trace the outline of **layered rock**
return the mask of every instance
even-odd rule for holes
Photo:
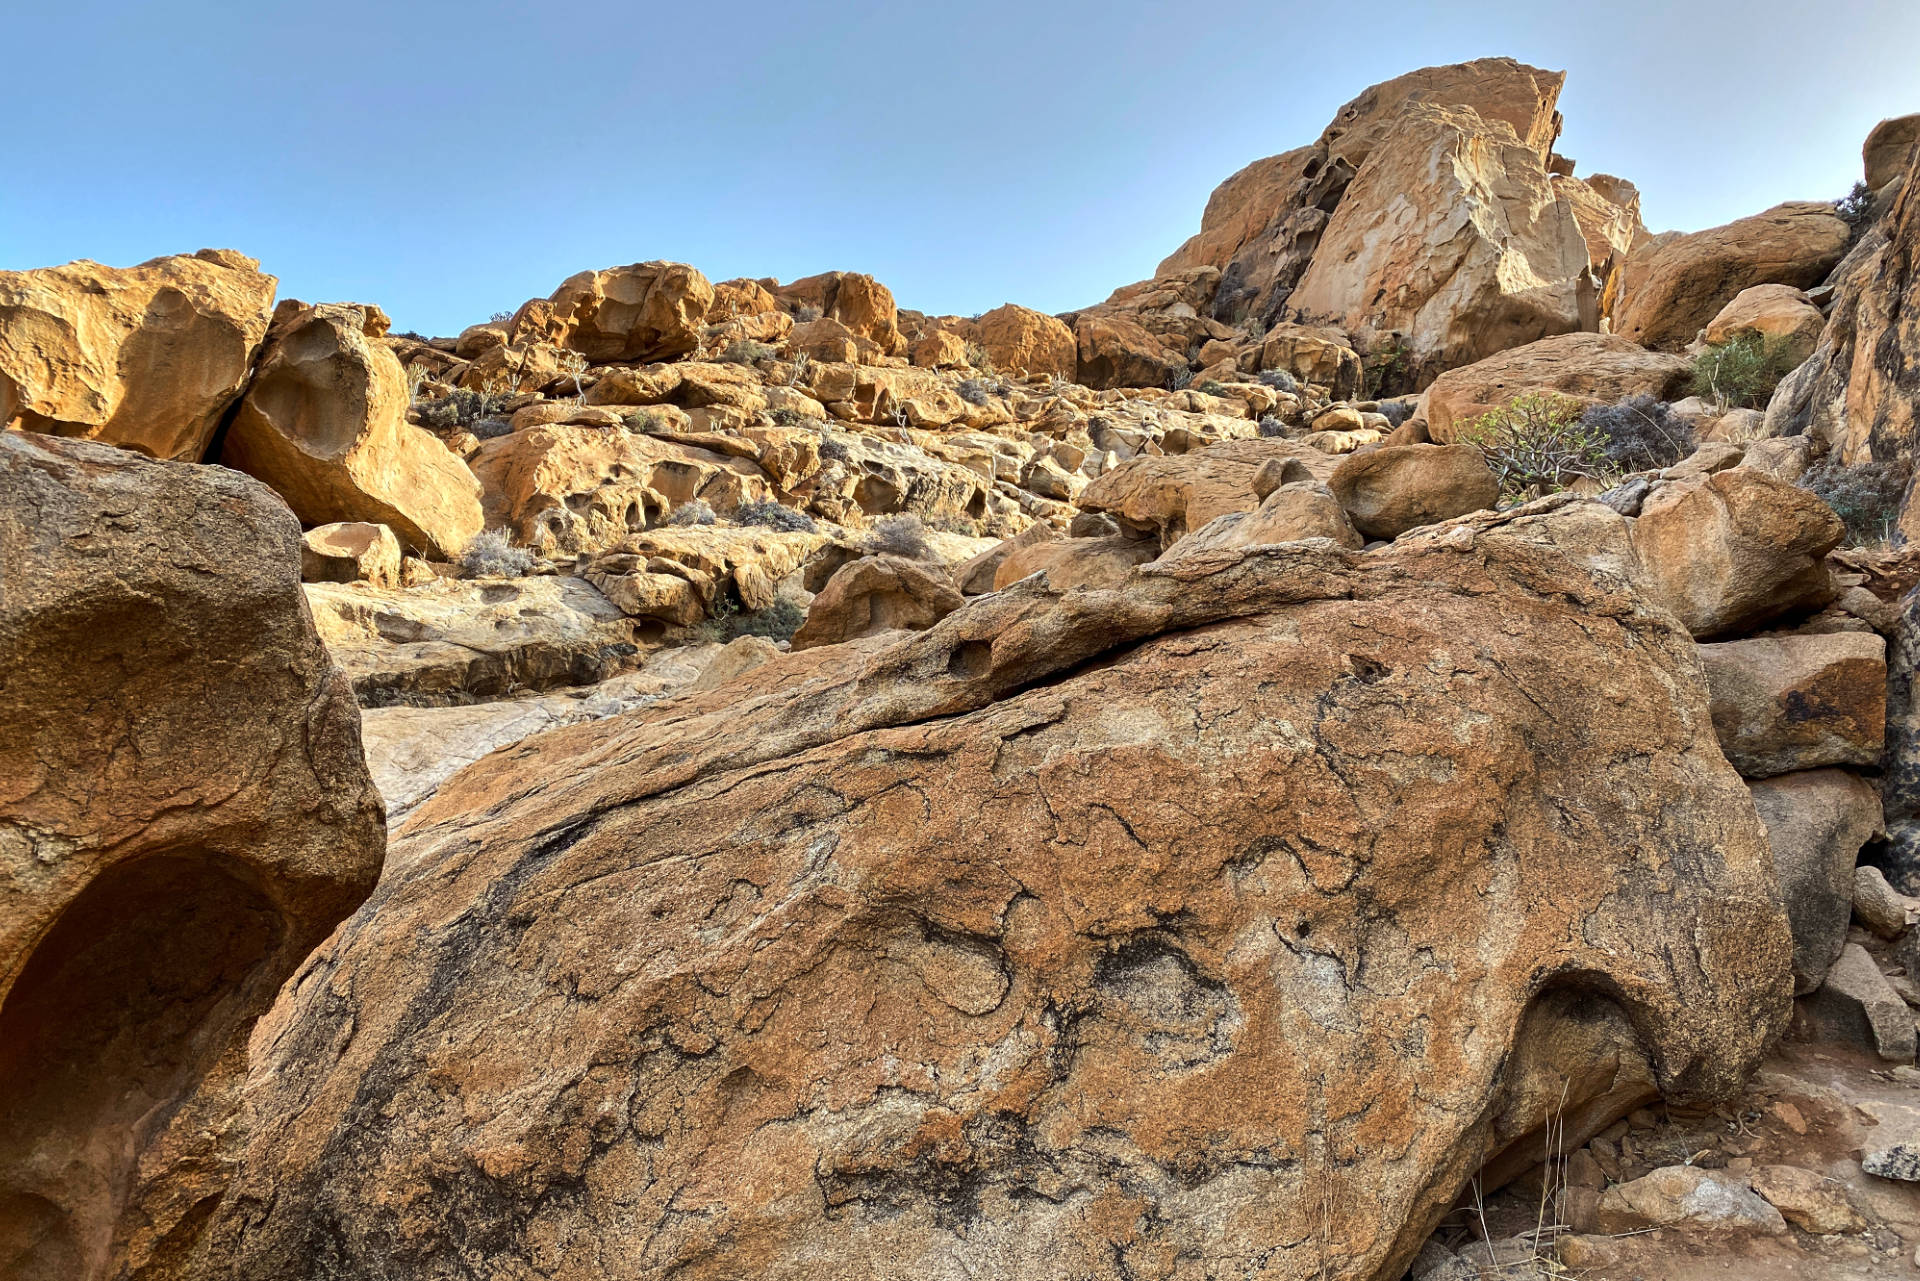
[[[0,737],[0,1145],[0,1275],[80,1280],[129,1273],[169,1257],[174,1230],[196,1228],[219,1192],[248,1028],[302,959],[373,887],[384,849],[381,807],[361,756],[358,715],[345,678],[331,665],[300,600],[300,531],[282,504],[258,482],[221,469],[155,462],[96,444],[0,433],[0,711],[9,730]]]
[[[699,346],[706,316],[715,299],[714,287],[701,272],[684,264],[656,261],[582,272],[566,279],[548,299],[535,299],[523,305],[509,323],[509,333],[515,344],[542,341],[576,352],[595,362],[668,360],[692,354]]]
[[[409,545],[437,558],[454,556],[482,529],[480,487],[461,459],[430,434],[407,423],[407,379],[395,356],[381,340],[386,321],[376,310],[348,304],[305,305],[289,300],[277,309],[265,352],[224,440],[219,461],[268,483],[306,525],[359,522],[387,525]]]
[[[1877,192],[1906,172],[1920,146],[1920,115],[1909,115],[1880,121],[1869,133],[1862,147],[1864,180],[1869,189]]]
[[[276,279],[258,271],[258,262],[228,250],[203,250],[118,269],[83,260],[52,268],[0,273],[0,427],[92,439],[163,459],[200,461],[224,413],[240,397],[264,339],[273,307]]]
[[[296,1278],[379,1270],[457,1274],[475,1258],[536,1258],[554,1274],[882,1278],[949,1268],[1032,1278],[1116,1278],[1170,1267],[1363,1281],[1398,1275],[1485,1156],[1538,1146],[1549,1121],[1586,1136],[1657,1082],[1675,1099],[1711,1100],[1736,1087],[1786,1017],[1789,938],[1750,801],[1714,743],[1689,639],[1663,614],[1539,538],[1487,518],[1458,537],[1361,555],[1310,543],[1163,559],[1112,591],[1052,592],[1036,581],[974,601],[918,636],[792,654],[650,714],[564,729],[469,767],[409,820],[375,900],[324,949],[255,1042],[247,1165],[209,1225],[202,1277]]]

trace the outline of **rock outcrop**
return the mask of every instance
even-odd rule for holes
[[[1037,581],[972,601],[922,634],[792,654],[646,715],[571,727],[476,763],[410,818],[373,902],[323,949],[256,1037],[245,1167],[208,1225],[200,1277],[289,1279],[367,1272],[456,1275],[483,1258],[537,1259],[553,1275],[890,1277],[945,1269],[1034,1278],[1118,1278],[1173,1266],[1361,1281],[1398,1276],[1485,1155],[1534,1151],[1548,1122],[1584,1138],[1658,1085],[1674,1099],[1713,1100],[1736,1088],[1787,1015],[1789,938],[1753,806],[1714,743],[1689,638],[1612,574],[1586,570],[1553,542],[1559,515],[1613,523],[1564,533],[1595,548],[1625,545],[1619,517],[1590,504],[1362,555],[1314,543],[1163,558],[1114,591],[1051,592]]]
[[[122,270],[83,260],[57,267],[0,273],[0,427],[84,438],[125,447],[156,458],[199,462],[223,416],[241,394],[266,334],[274,300],[276,278],[259,272],[257,261],[228,250],[203,250],[196,254],[162,257]]]
[[[345,678],[332,666],[301,603],[299,527],[264,485],[224,470],[152,461],[98,444],[0,432],[0,778],[0,1274],[29,1281],[127,1275],[170,1256],[175,1231],[196,1229],[219,1193],[248,1028],[312,948],[366,896],[382,866],[382,810],[362,758],[357,711]]]
[[[507,325],[513,344],[544,342],[582,354],[590,361],[658,361],[691,355],[700,345],[702,327],[715,298],[714,287],[700,271],[684,264],[654,261],[575,274],[560,285],[548,299],[534,299],[523,305]]]
[[[1589,404],[1614,402],[1624,397],[1645,394],[1668,400],[1684,387],[1692,367],[1684,357],[1649,351],[1637,344],[1613,335],[1579,333],[1556,336],[1520,346],[1440,375],[1422,395],[1420,412],[1434,441],[1452,441],[1463,423],[1528,393],[1552,392]]]

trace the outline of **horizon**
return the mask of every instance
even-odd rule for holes
[[[1559,149],[1583,176],[1605,171],[1636,183],[1649,230],[1699,231],[1789,200],[1838,200],[1859,177],[1859,144],[1878,119],[1920,110],[1920,78],[1903,62],[1920,34],[1920,10],[1876,0],[1830,4],[1825,61],[1849,66],[1846,79],[1809,76],[1770,33],[1793,12],[1782,4],[1694,3],[1677,12],[1637,0],[1618,14],[1622,32],[1649,21],[1659,47],[1604,46],[1521,4],[1485,6],[1462,34],[1459,11],[1399,5],[1366,60],[1322,56],[1276,73],[1258,63],[1227,96],[1159,99],[1136,82],[1161,67],[1176,86],[1221,85],[1192,71],[1215,51],[1161,38],[1169,21],[1200,32],[1236,27],[1231,49],[1258,48],[1272,31],[1341,25],[1319,8],[1225,3],[1206,27],[1152,5],[989,5],[938,20],[873,4],[834,8],[838,23],[811,20],[806,9],[753,6],[718,17],[665,10],[616,15],[598,0],[562,24],[504,6],[464,12],[444,3],[413,5],[404,17],[441,34],[433,44],[365,40],[394,14],[355,2],[321,15],[255,14],[201,0],[161,13],[102,2],[24,15],[25,47],[65,47],[71,58],[35,60],[24,73],[26,173],[113,172],[136,199],[93,200],[66,181],[23,185],[0,212],[0,269],[26,269],[86,258],[117,266],[212,246],[256,256],[287,299],[378,303],[399,330],[444,336],[543,296],[577,271],[660,258],[689,263],[714,280],[865,271],[890,287],[902,308],[970,316],[1011,301],[1053,314],[1092,304],[1146,276],[1194,231],[1213,188],[1249,162],[1313,141],[1337,109],[1367,87],[1420,67],[1499,56],[1567,74]],[[453,113],[426,65],[483,90]],[[58,92],[78,65],[100,91],[82,103]],[[211,60],[198,32],[218,20],[232,41]],[[977,76],[1005,88],[984,106],[961,95]],[[1034,123],[1057,124],[1065,140],[1035,146]],[[657,44],[622,62],[622,41],[651,36]],[[1010,37],[987,17],[1012,14]],[[925,72],[895,84],[893,67]]]

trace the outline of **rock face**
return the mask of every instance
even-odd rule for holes
[[[1125,533],[1158,539],[1164,548],[1228,512],[1253,510],[1261,503],[1253,482],[1261,466],[1272,459],[1295,459],[1321,480],[1330,475],[1338,460],[1312,448],[1278,438],[1224,442],[1182,455],[1136,458],[1101,475],[1077,499],[1082,510],[1109,513]]]
[[[205,250],[118,269],[85,260],[33,271],[0,272],[0,427],[98,440],[162,459],[200,461],[223,414],[241,394],[272,314],[276,280],[259,272],[257,261],[227,250]]]
[[[1880,795],[1870,782],[1845,770],[1823,769],[1790,774],[1749,784],[1756,809],[1766,828],[1794,939],[1795,992],[1804,994],[1818,987],[1843,948],[1852,911],[1855,866],[1859,851],[1881,826]]]
[[[267,482],[306,525],[363,522],[387,525],[409,545],[440,559],[456,555],[482,528],[480,487],[461,459],[428,433],[406,422],[406,377],[393,353],[379,340],[386,320],[363,307],[345,304],[304,305],[290,300],[277,309],[263,358],[224,440],[220,462]]]
[[[1499,496],[1499,483],[1488,468],[1481,450],[1473,445],[1416,444],[1384,447],[1345,458],[1334,471],[1327,484],[1360,533],[1376,538],[1391,539],[1409,530],[1493,506]]]
[[[1612,314],[1614,333],[1645,346],[1668,351],[1684,347],[1740,292],[1755,285],[1780,284],[1805,289],[1821,283],[1847,250],[1851,232],[1829,203],[1789,202],[1752,217],[1698,233],[1660,237],[1637,250],[1624,262],[1618,303]]]
[[[1012,304],[1007,304],[982,315],[974,325],[978,340],[990,358],[996,370],[1033,375],[1049,374],[1071,379],[1076,373],[1077,349],[1072,331],[1061,321],[1051,316]]]
[[[1037,581],[974,600],[922,634],[791,654],[646,715],[571,727],[470,766],[410,818],[373,902],[324,948],[254,1041],[247,1157],[204,1239],[203,1278],[462,1275],[483,1259],[536,1259],[551,1276],[854,1278],[942,1275],[1107,1279],[1167,1270],[1368,1280],[1399,1275],[1485,1153],[1526,1145],[1554,1113],[1585,1134],[1619,1112],[1595,1103],[1648,1062],[1673,1098],[1717,1098],[1737,1086],[1787,1014],[1789,939],[1753,807],[1714,743],[1688,637],[1624,586],[1489,518],[1472,538],[1359,555],[1314,543],[1163,559],[1113,591],[1048,592]],[[1634,717],[1589,717],[1594,705],[1634,707]]]
[[[1712,697],[1712,713],[1717,735],[1728,758],[1743,775],[1754,778],[1837,765],[1874,766],[1880,761],[1887,719],[1885,641],[1873,633],[1839,633],[1755,638],[1701,646],[1701,656]]]
[[[1555,392],[1586,403],[1611,403],[1627,396],[1651,394],[1665,401],[1681,391],[1690,375],[1691,364],[1685,357],[1651,352],[1621,337],[1593,333],[1573,333],[1542,339],[1441,374],[1422,395],[1421,410],[1434,441],[1452,441],[1463,423],[1527,393]]]
[[[0,433],[0,754],[0,1176],[0,1275],[34,1281],[114,1275],[162,1256],[177,1221],[199,1222],[194,1200],[218,1189],[221,1133],[232,1106],[204,1077],[237,1071],[251,1023],[302,959],[368,893],[382,865],[382,811],[361,756],[358,715],[345,679],[331,664],[300,602],[298,526],[259,483],[218,469],[154,462],[97,444]]]

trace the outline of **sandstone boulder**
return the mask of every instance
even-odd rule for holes
[[[1838,632],[1754,638],[1700,646],[1700,652],[1712,697],[1712,713],[1717,736],[1730,762],[1745,776],[1753,778],[1836,765],[1875,766],[1880,760],[1886,726],[1886,684],[1885,641],[1872,633]]]
[[[1766,284],[1743,289],[1706,324],[1704,339],[1709,345],[1721,345],[1748,334],[1756,334],[1766,340],[1783,344],[1792,364],[1798,365],[1812,353],[1825,324],[1823,315],[1803,291],[1788,285]]]
[[[581,354],[591,362],[672,360],[689,355],[699,347],[702,327],[715,300],[714,287],[701,272],[684,264],[655,261],[575,274],[560,285],[548,299],[531,301],[520,308],[508,327],[514,341],[543,341]]]
[[[1209,549],[1254,546],[1324,537],[1343,547],[1358,549],[1365,544],[1338,499],[1324,486],[1311,480],[1282,485],[1262,495],[1259,507],[1250,512],[1234,512],[1219,517],[1179,540],[1169,554],[1187,554],[1204,547]]]
[[[1048,525],[1036,522],[1014,537],[1002,541],[955,566],[952,572],[954,584],[966,596],[984,594],[996,590],[997,571],[1011,554],[1035,543],[1056,540],[1059,534]]]
[[[1391,539],[1409,530],[1491,507],[1499,500],[1500,487],[1478,446],[1420,444],[1380,448],[1347,456],[1336,467],[1326,484],[1360,533],[1374,538]]]
[[[998,591],[1034,574],[1044,573],[1052,590],[1062,592],[1083,589],[1112,590],[1126,581],[1134,567],[1156,559],[1160,553],[1158,541],[1119,535],[1032,542],[1009,553],[996,569],[993,586]]]
[[[1576,1144],[1617,1114],[1622,1083],[1698,1102],[1732,1095],[1787,1014],[1789,938],[1751,802],[1714,745],[1689,640],[1665,614],[1543,544],[1486,529],[1467,554],[1438,542],[1364,555],[1303,543],[1161,561],[1114,591],[1054,593],[1036,581],[971,602],[919,635],[789,653],[709,693],[547,735],[467,768],[412,815],[373,901],[334,937],[256,1037],[245,1164],[203,1236],[207,1278],[299,1278],[404,1267],[412,1275],[458,1274],[472,1251],[590,1275],[614,1258],[636,1275],[872,1278],[961,1274],[1108,1281],[1173,1267],[1225,1276],[1259,1256],[1270,1274],[1364,1281],[1399,1275],[1486,1155],[1539,1149],[1542,1127],[1561,1118]]]
[[[1330,326],[1279,324],[1270,328],[1259,349],[1258,370],[1285,370],[1301,382],[1322,385],[1335,401],[1350,400],[1360,395],[1363,373],[1361,361],[1344,332]]]
[[[376,587],[397,587],[400,582],[402,556],[399,542],[387,526],[355,522],[342,522],[315,527],[303,535],[301,555],[301,578],[307,582],[347,583],[361,581]]]
[[[1618,336],[1592,333],[1573,333],[1542,339],[1441,374],[1423,394],[1419,415],[1425,418],[1434,441],[1452,441],[1463,423],[1528,393],[1554,392],[1588,404],[1610,403],[1632,395],[1649,394],[1664,400],[1676,395],[1687,382],[1692,367],[1685,357],[1652,352]]]
[[[0,272],[0,427],[98,440],[162,459],[200,461],[224,413],[239,399],[266,334],[277,280],[258,271],[258,262],[228,250],[158,258],[121,270],[83,260],[52,268]]]
[[[150,461],[103,445],[0,432],[0,733],[0,1154],[0,1275],[26,1280],[131,1276],[165,1250],[176,1227],[196,1228],[218,1194],[249,1027],[304,958],[369,892],[382,867],[382,808],[361,756],[358,713],[345,678],[332,666],[301,601],[299,527],[267,487],[228,470]]]
[[[1088,313],[1079,314],[1072,323],[1076,346],[1075,381],[1092,388],[1143,387],[1165,387],[1174,371],[1187,365],[1183,353],[1170,348],[1131,317],[1115,314]]]
[[[429,433],[406,422],[407,380],[394,354],[368,330],[379,324],[366,308],[345,304],[305,305],[289,300],[278,308],[258,368],[223,441],[220,463],[261,479],[282,496],[305,525],[358,521],[386,525],[411,546],[440,559],[456,556],[482,527],[479,486],[463,461]]]
[[[1252,510],[1260,504],[1253,482],[1262,464],[1274,459],[1300,461],[1312,476],[1323,480],[1330,476],[1338,460],[1308,446],[1276,438],[1222,442],[1176,456],[1141,456],[1105,472],[1083,491],[1077,503],[1083,510],[1110,513],[1125,533],[1158,539],[1163,548],[1227,512]]]
[[[1077,372],[1078,351],[1073,331],[1055,317],[1010,303],[983,314],[974,325],[978,341],[998,371],[1012,374],[1053,375],[1072,380]]]
[[[898,556],[882,554],[857,558],[840,567],[808,607],[806,620],[792,638],[791,647],[796,650],[851,641],[891,631],[923,631],[962,605],[964,599],[940,567]]]
[[[1634,527],[1634,543],[1651,589],[1698,638],[1710,639],[1747,630],[1778,615],[1822,605],[1836,593],[1822,558],[1842,541],[1845,529],[1830,509],[1811,493],[1751,468],[1732,468],[1696,481],[1669,483],[1649,496]]]
[[[1855,863],[1860,850],[1881,828],[1880,796],[1872,784],[1859,776],[1836,768],[1787,774],[1748,784],[1758,813],[1765,827],[1794,938],[1793,967],[1797,994],[1817,989],[1845,945],[1852,908]]]
[[[693,625],[708,617],[735,612],[757,613],[775,606],[781,584],[829,547],[825,533],[716,525],[660,528],[623,539],[614,550],[589,562],[586,575],[616,606],[631,616],[679,626]]]
[[[773,291],[780,300],[790,306],[804,305],[816,308],[824,319],[834,321],[845,327],[851,336],[873,343],[880,354],[902,354],[906,342],[898,328],[898,311],[892,292],[870,275],[850,272],[831,272],[798,280]]]
[[[1632,253],[1623,264],[1619,297],[1612,315],[1614,333],[1647,347],[1672,351],[1686,346],[1735,296],[1754,285],[1777,284],[1805,290],[1821,283],[1846,251],[1851,233],[1829,203],[1789,202],[1752,217],[1698,233],[1659,238]]]
[[[1920,114],[1883,120],[1870,131],[1862,149],[1864,177],[1867,186],[1876,193],[1908,169],[1920,144]]]

